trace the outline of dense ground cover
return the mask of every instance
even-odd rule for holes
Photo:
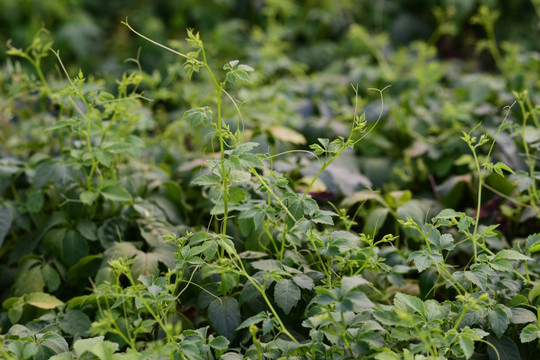
[[[336,359],[534,359],[539,348],[540,288],[540,203],[538,154],[540,150],[540,55],[538,47],[540,4],[536,1],[501,2],[487,1],[408,2],[312,1],[301,6],[289,1],[138,2],[127,9],[123,1],[109,1],[110,11],[103,15],[96,1],[65,1],[54,2],[0,1],[1,36],[9,37],[0,76],[0,357],[8,359],[276,359],[283,358]],[[45,24],[35,15],[47,13]]]

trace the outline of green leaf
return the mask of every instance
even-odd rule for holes
[[[86,239],[91,241],[95,241],[98,240],[98,229],[95,223],[91,221],[83,219],[81,219],[77,222],[76,227],[78,232]]]
[[[341,285],[342,293],[345,294],[357,287],[362,285],[369,284],[369,281],[368,281],[361,276],[359,275],[353,275],[355,276],[347,277],[349,276],[344,276],[341,281]]]
[[[88,316],[84,313],[80,311],[76,310],[69,310],[64,314],[60,314],[58,317],[58,322],[61,328],[64,332],[73,336],[82,335],[86,335],[91,326],[91,322]]]
[[[98,346],[104,342],[104,336],[98,336],[100,337],[96,337],[85,339],[77,340],[73,345],[73,347],[77,356],[81,357],[86,351],[91,352],[91,349],[97,346]]]
[[[33,360],[48,360],[54,355],[69,351],[69,347],[67,341],[60,335],[56,333],[52,332],[47,332],[42,336],[38,335],[38,345],[36,354]]]
[[[401,360],[401,356],[388,349],[386,349],[381,352],[375,355],[375,359],[378,360]]]
[[[198,177],[191,182],[192,185],[205,186],[220,186],[221,184],[220,180],[217,176],[208,174],[206,175],[202,175]]]
[[[533,185],[535,181],[534,178],[530,177],[525,171],[521,170],[519,170],[510,176],[509,178],[511,181],[515,181],[517,182],[517,186],[519,191],[522,192],[526,190]]]
[[[98,193],[91,191],[85,190],[87,191],[83,191],[79,196],[79,198],[83,204],[88,205],[92,205],[99,195]]]
[[[294,216],[295,220],[294,220],[288,216],[286,222],[287,220],[287,225],[290,227],[294,226],[295,223],[303,217],[304,213],[304,202],[299,199],[295,199],[289,203],[288,209],[290,213]]]
[[[283,269],[282,263],[280,261],[276,260],[269,259],[267,260],[260,260],[252,262],[251,265],[254,268],[258,270],[269,271],[278,271]]]
[[[104,150],[98,150],[96,153],[96,158],[100,164],[108,168],[111,166],[113,160],[113,156],[108,152]]]
[[[282,279],[276,283],[274,290],[274,299],[277,305],[283,310],[285,314],[288,314],[294,306],[296,306],[301,297],[301,292],[297,285],[290,279]]]
[[[417,297],[401,293],[396,293],[394,300],[394,305],[397,309],[412,310],[417,312],[422,315],[426,314],[425,313],[425,308],[422,300]]]
[[[387,310],[384,310],[380,311],[374,311],[373,316],[383,325],[389,326],[393,326],[406,325],[403,322],[395,312]]]
[[[455,218],[460,218],[465,214],[462,212],[456,212],[455,210],[451,209],[444,209],[435,217],[432,219],[435,220],[443,219],[447,220]]]
[[[53,309],[64,304],[64,303],[55,297],[49,294],[40,292],[35,292],[37,293],[32,293],[25,296],[25,303],[26,303],[35,307],[43,309]]]
[[[523,329],[520,334],[520,339],[522,343],[525,343],[533,341],[537,339],[540,339],[540,328],[538,325],[534,324],[530,324],[523,328]]]
[[[503,335],[507,328],[510,322],[509,316],[506,311],[502,307],[502,305],[496,305],[495,309],[488,311],[488,321],[491,329],[499,338]]]
[[[48,360],[73,360],[73,356],[72,352],[68,351],[69,352],[64,352],[53,356]]]
[[[532,254],[536,252],[540,251],[540,233],[536,233],[529,236],[527,238],[525,243],[525,247],[527,252]]]
[[[47,264],[45,264],[42,268],[42,273],[43,279],[45,282],[49,291],[53,291],[57,290],[60,284],[60,277],[58,273],[51,265]]]
[[[460,347],[465,355],[468,360],[472,355],[474,351],[474,341],[470,338],[466,336],[462,335],[463,336],[459,336],[459,343]]]
[[[44,199],[43,192],[39,190],[35,191],[30,192],[26,201],[26,207],[28,211],[29,212],[34,214],[40,212],[42,208],[44,203]]]
[[[504,170],[510,173],[514,173],[514,171],[505,164],[501,162],[497,162],[497,163],[493,165],[493,170],[498,174],[502,176],[504,176],[503,170]]]
[[[119,185],[110,185],[101,189],[101,193],[104,198],[114,201],[127,202],[132,201],[132,198],[128,191]]]
[[[494,336],[488,336],[485,340],[494,346],[488,346],[487,349],[488,355],[490,360],[521,360],[520,354],[518,349],[515,343],[508,336],[504,336],[500,338],[500,339]]]
[[[89,250],[87,240],[74,230],[68,230],[66,233],[65,229],[53,229],[47,233],[44,239],[44,243],[46,247],[60,257],[66,264],[70,266],[78,262],[82,258],[89,254]]]
[[[212,117],[213,113],[211,109],[207,107],[203,107],[191,109],[185,112],[182,119],[183,120],[189,121],[190,127],[195,127],[199,125],[209,125],[212,121]]]
[[[304,289],[311,290],[314,286],[314,282],[312,278],[304,274],[295,274],[292,279],[295,283],[295,284]]]
[[[531,303],[532,303],[535,298],[539,296],[540,296],[540,283],[538,284],[536,284],[530,291],[528,295],[528,298]]]
[[[505,249],[500,251],[495,255],[493,261],[501,260],[501,259],[517,261],[530,261],[534,260],[530,257],[520,253],[514,250],[509,249]]]
[[[531,311],[527,309],[521,308],[513,308],[511,309],[512,315],[510,319],[512,324],[523,324],[537,321],[536,314]]]
[[[249,318],[242,322],[237,328],[237,330],[247,328],[252,325],[255,324],[259,323],[264,320],[268,319],[268,317],[265,312],[261,312]]]
[[[70,120],[61,120],[57,121],[52,125],[44,129],[44,131],[51,131],[63,128],[64,127],[72,125],[74,123],[73,120],[69,119]]]
[[[119,349],[119,345],[110,341],[104,341],[103,335],[98,337],[78,340],[73,345],[75,351],[77,355],[81,358],[84,353],[90,353],[94,355],[101,360],[108,360],[113,358],[113,353]]]
[[[132,149],[133,145],[129,143],[125,142],[117,142],[112,144],[105,147],[105,151],[112,154],[120,154],[128,152]]]
[[[330,211],[320,210],[316,210],[313,214],[311,219],[314,223],[318,223],[330,225],[335,225],[331,216],[336,216],[335,212]]]
[[[432,229],[430,233],[429,232],[428,240],[430,243],[434,245],[435,249],[440,251],[445,250],[449,250],[449,251],[454,249],[454,240],[451,234],[443,234],[442,236],[438,229]]]
[[[431,266],[431,259],[422,251],[416,251],[412,253],[408,257],[407,261],[414,261],[414,263],[419,272],[422,272]]]
[[[208,317],[211,325],[218,334],[226,337],[229,341],[233,341],[236,336],[236,329],[239,325],[241,321],[240,308],[236,299],[231,297],[223,297],[215,300],[208,306]]]
[[[10,229],[13,218],[11,211],[6,207],[1,205],[0,210],[0,248],[1,248],[4,240]]]
[[[8,317],[12,324],[16,324],[21,319],[24,308],[24,302],[22,299],[16,298],[10,298],[5,301],[4,300],[3,307],[5,309],[9,309],[8,312]]]
[[[257,155],[251,154],[241,154],[240,156],[239,154],[240,164],[245,168],[251,168],[264,167],[264,163],[263,162]]]
[[[33,292],[43,292],[45,284],[40,266],[35,266],[27,270],[26,270],[16,279],[14,289],[14,295],[19,296]]]
[[[218,336],[210,341],[209,344],[212,348],[220,350],[226,350],[228,347],[230,343],[228,339],[222,336]]]
[[[365,222],[364,227],[362,233],[372,236],[376,236],[386,220],[389,213],[389,209],[385,208],[376,208],[370,212]]]

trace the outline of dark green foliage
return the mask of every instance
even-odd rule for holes
[[[264,1],[142,2],[121,14],[121,2],[111,1],[110,11],[96,18],[101,2],[59,1],[54,5],[22,0],[19,9],[0,1],[0,28],[14,40],[8,43],[0,79],[0,353],[2,359],[278,359],[282,358],[407,360],[438,359],[534,359],[538,353],[540,289],[539,105],[540,67],[535,49],[538,2],[517,2],[529,10],[519,26],[510,26],[517,14],[510,4],[471,1],[413,2],[320,1],[303,4],[281,0]],[[36,29],[34,10],[44,12],[50,32]],[[121,24],[110,18],[130,16]],[[14,26],[28,20],[25,30]],[[466,43],[465,53],[453,54]]]

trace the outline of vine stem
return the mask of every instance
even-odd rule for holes
[[[280,327],[280,331],[288,337],[295,343],[299,343],[297,339],[289,332],[275,309],[267,296],[264,288],[252,277],[248,274],[239,255],[235,252],[230,254],[234,256],[236,261],[235,264],[242,275],[246,277],[249,281],[261,295],[272,313],[275,317],[278,322]]]
[[[218,82],[213,72],[208,64],[204,47],[201,41],[200,46],[203,62],[203,63],[213,82],[216,90],[217,112],[217,118],[218,136],[220,149],[221,163],[221,169],[224,192],[223,196],[224,208],[224,214],[221,227],[221,233],[225,235],[227,230],[228,208],[228,175],[226,171],[224,160],[225,160],[223,129],[223,125],[221,103],[221,95],[224,87]]]

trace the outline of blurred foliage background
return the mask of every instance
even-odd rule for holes
[[[283,42],[282,51],[292,59],[306,64],[308,70],[320,69],[336,58],[358,50],[358,44],[339,46],[346,40],[352,24],[359,24],[371,34],[387,34],[395,47],[416,40],[428,40],[436,31],[438,22],[444,22],[451,35],[435,39],[442,57],[471,58],[475,39],[483,36],[483,30],[468,21],[482,3],[499,10],[501,14],[497,24],[496,35],[499,40],[522,43],[528,46],[536,46],[539,33],[537,7],[529,0],[504,1],[488,0],[393,0],[380,1],[358,0],[313,0],[299,1],[277,0],[189,0],[175,1],[167,0],[147,1],[125,0],[62,0],[50,1],[28,0],[0,0],[0,43],[4,45],[9,38],[17,46],[29,44],[38,30],[44,28],[50,31],[56,48],[60,49],[67,64],[75,64],[89,72],[110,73],[118,72],[124,60],[134,56],[141,47],[145,59],[143,66],[147,69],[163,67],[171,60],[162,51],[131,35],[119,22],[127,17],[141,32],[158,41],[184,40],[186,28],[195,28],[214,52],[218,59],[228,59],[232,56],[253,56],[252,46],[266,42]],[[5,52],[0,51],[0,60],[6,60]],[[490,59],[484,59],[488,68]],[[271,34],[269,39],[261,34]]]

